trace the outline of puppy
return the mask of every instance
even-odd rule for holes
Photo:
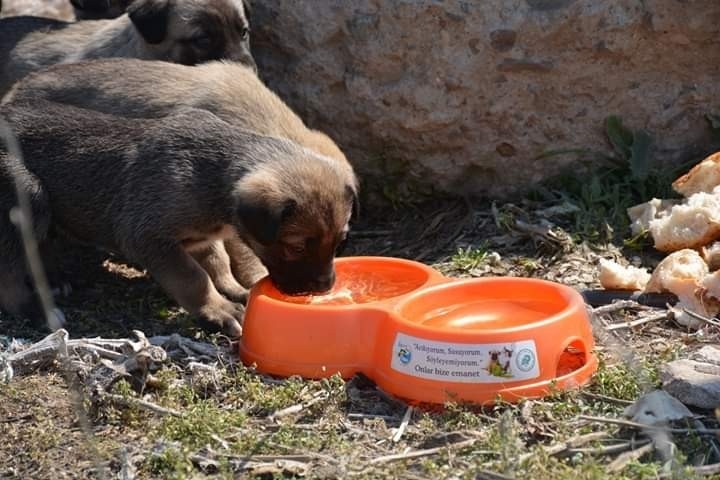
[[[214,61],[193,67],[154,61],[141,61],[130,59],[109,59],[54,66],[32,74],[16,84],[2,101],[6,102],[45,99],[116,115],[137,118],[152,118],[167,115],[179,108],[194,107],[212,112],[229,123],[262,134],[283,137],[333,159],[344,168],[352,170],[347,158],[331,138],[322,132],[308,128],[298,116],[256,76],[252,69],[240,64]],[[243,286],[248,287],[265,274],[265,269],[245,246],[235,238],[224,241],[235,277]],[[356,204],[354,214],[360,206]]]
[[[42,241],[47,224],[84,243],[116,252],[142,267],[186,310],[222,327],[229,334],[238,336],[244,308],[220,294],[234,282],[220,242],[237,235],[263,263],[279,290],[289,293],[328,291],[334,283],[334,260],[336,248],[344,240],[357,194],[357,179],[350,168],[285,139],[256,134],[233,126],[204,110],[184,109],[160,119],[130,119],[43,101],[5,105],[0,112],[16,131],[24,154],[25,166],[5,153],[0,153],[1,179],[0,218],[8,218],[8,211],[17,199],[4,187],[12,182],[11,174],[19,175],[32,194],[36,231]],[[22,257],[16,231],[4,223],[0,232],[0,273],[0,291],[9,292],[0,297],[4,309],[21,314],[29,292],[15,292],[25,286]]]
[[[135,0],[128,5],[126,13],[115,19],[69,23],[51,19],[23,16],[0,19],[0,94],[4,92],[16,81],[31,72],[53,64],[76,62],[85,59],[120,57],[163,60],[192,66],[209,60],[226,59],[243,63],[256,70],[249,43],[249,25],[242,0]]]
[[[29,75],[13,87],[3,99],[3,103],[40,98],[117,115],[138,118],[149,118],[165,116],[178,108],[190,107],[208,110],[231,124],[263,134],[284,137],[347,165],[346,157],[332,139],[320,131],[309,129],[297,114],[261,81],[250,67],[236,63],[213,61],[192,67],[155,61],[145,61],[123,58],[90,61],[54,66]]]

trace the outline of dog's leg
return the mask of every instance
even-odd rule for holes
[[[225,248],[230,258],[230,266],[235,279],[246,288],[250,288],[259,280],[269,273],[255,253],[237,236],[224,241]]]
[[[230,257],[226,251],[222,241],[215,241],[208,247],[198,251],[193,251],[191,254],[200,265],[209,275],[215,287],[218,291],[229,299],[235,302],[243,303],[247,302],[248,290],[240,284],[232,274],[230,263]]]
[[[133,249],[136,253],[128,256],[147,268],[149,274],[185,309],[190,313],[198,316],[204,321],[222,328],[225,333],[233,337],[239,337],[242,332],[241,326],[244,314],[244,307],[225,298],[216,289],[207,273],[194,258],[178,245],[143,243],[141,248]]]

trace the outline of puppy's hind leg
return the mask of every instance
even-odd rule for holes
[[[230,265],[230,259],[222,241],[215,241],[210,246],[197,251],[192,251],[191,254],[200,265],[208,274],[214,285],[219,292],[229,299],[235,302],[243,303],[247,302],[248,290],[239,283],[235,278],[232,273]]]
[[[202,320],[221,328],[224,332],[232,337],[239,337],[242,332],[241,324],[244,316],[244,307],[225,298],[216,289],[207,273],[192,256],[187,253],[182,247],[176,244],[141,241],[137,243],[142,247],[132,249],[125,253],[132,259],[147,268],[149,274],[184,308],[191,314],[200,316]]]

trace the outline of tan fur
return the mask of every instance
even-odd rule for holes
[[[0,149],[0,186],[11,184],[14,176],[20,175],[32,197],[33,218],[39,242],[44,244],[50,227],[84,243],[123,255],[127,260],[142,267],[187,311],[224,328],[228,334],[238,335],[247,291],[232,272],[244,267],[237,262],[252,252],[278,288],[287,293],[316,293],[330,290],[335,279],[334,262],[335,252],[347,234],[349,220],[357,199],[357,179],[348,165],[281,138],[257,134],[230,125],[207,111],[187,108],[158,119],[131,119],[37,99],[31,102],[6,103],[0,110],[16,132],[25,158],[24,164]],[[0,293],[0,307],[12,313],[25,313],[30,294],[23,281],[25,264],[16,231],[3,220],[16,200],[10,188],[0,188]],[[238,242],[242,242],[240,258],[232,260],[227,251],[235,253]],[[244,278],[257,279],[257,269],[245,271]],[[13,285],[25,286],[25,291],[12,290]]]
[[[15,100],[41,98],[118,115],[143,118],[162,116],[183,107],[192,107],[210,111],[231,124],[263,134],[287,138],[324,155],[334,158],[350,167],[346,157],[334,141],[325,133],[308,128],[299,116],[257,77],[252,69],[237,63],[214,61],[191,67],[161,62],[142,62],[131,59],[113,59],[53,67],[29,76],[15,86],[6,96],[3,103]],[[93,95],[88,95],[86,85],[93,85]]]
[[[33,17],[12,17],[0,20],[0,61],[3,65],[0,71],[0,94],[6,92],[14,82],[28,74],[50,65],[76,62],[81,60],[117,57],[167,61],[190,65],[218,59],[226,59],[244,63],[255,69],[255,64],[250,52],[247,21],[242,0],[135,0],[124,14],[114,19],[82,21],[71,23]],[[207,38],[207,45],[198,46],[196,38]],[[162,8],[156,12],[150,8]]]
[[[210,111],[230,124],[266,135],[289,139],[333,160],[338,168],[354,178],[353,168],[343,153],[330,137],[320,131],[309,129],[299,117],[247,67],[239,64],[217,61],[191,67],[160,62],[145,62],[129,59],[112,59],[57,66],[30,75],[16,85],[3,101],[4,103],[44,99],[126,117],[152,118],[165,116],[176,110],[189,107]],[[230,257],[231,270],[239,283],[248,288],[268,272],[266,268],[238,238],[223,240]],[[285,247],[266,252],[270,256],[284,256],[298,240],[317,233],[307,231],[307,225],[314,225],[314,218],[320,218],[339,239],[337,225],[342,225],[339,230],[347,230],[347,219],[324,219],[320,212],[311,212],[305,220],[296,220],[294,226],[284,228]],[[255,187],[257,194],[270,200],[280,198],[293,187],[294,179],[290,178],[286,185],[269,183]],[[326,257],[331,238],[327,237],[319,241]],[[320,174],[313,185],[306,186],[322,190],[324,179]],[[88,95],[87,85],[93,85],[92,95]],[[260,249],[259,245],[251,245],[252,249]]]

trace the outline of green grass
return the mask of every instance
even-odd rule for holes
[[[464,273],[468,273],[483,264],[488,259],[489,251],[485,245],[478,247],[467,246],[466,248],[459,248],[456,253],[451,258],[452,265],[458,270]]]

